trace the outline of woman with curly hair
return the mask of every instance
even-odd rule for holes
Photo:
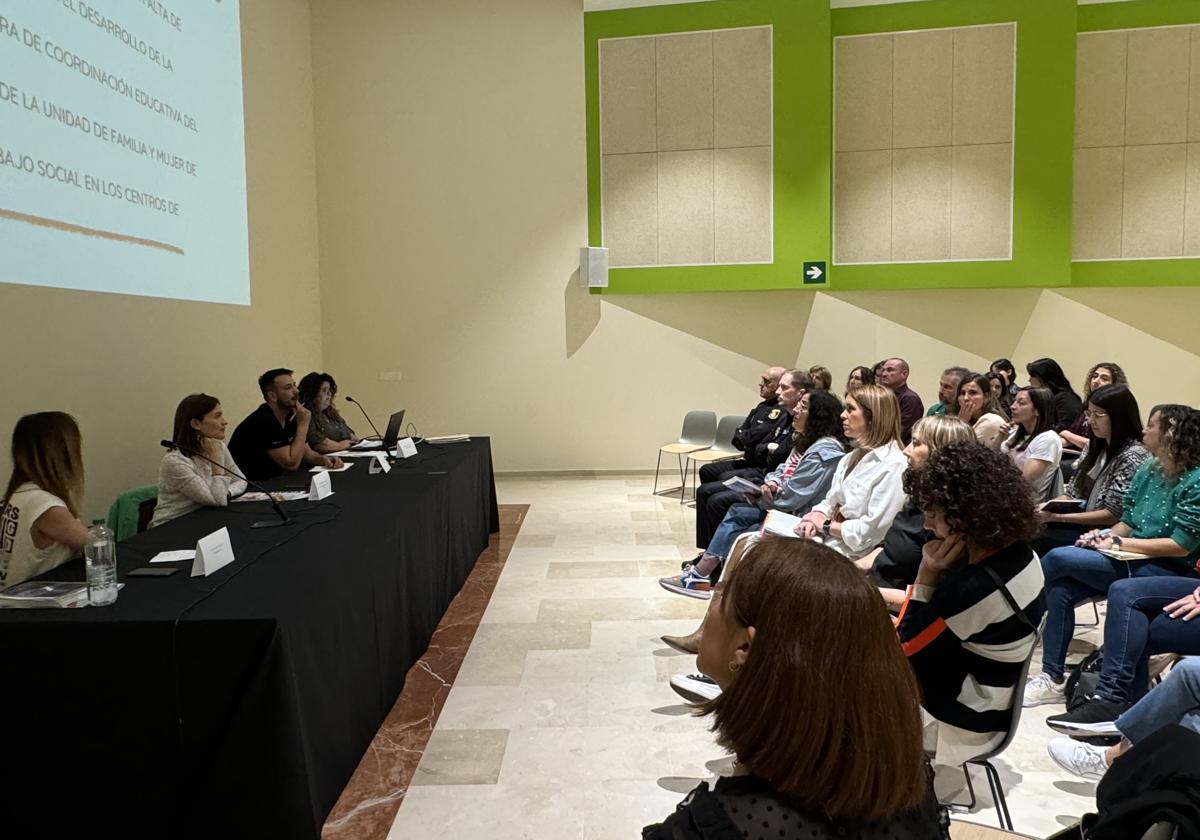
[[[1194,580],[1196,560],[1200,555],[1200,413],[1186,406],[1176,404],[1155,406],[1146,425],[1143,442],[1150,455],[1131,480],[1120,521],[1111,528],[1085,532],[1074,546],[1053,549],[1042,560],[1047,592],[1047,619],[1043,650],[1042,673],[1030,677],[1025,690],[1025,706],[1064,702],[1064,661],[1074,629],[1074,607],[1088,598],[1106,595],[1112,585],[1125,578],[1185,577]],[[1131,552],[1120,560],[1103,552]]]
[[[909,500],[897,515],[885,536],[881,546],[854,562],[859,568],[868,573],[868,579],[878,586],[882,597],[889,607],[898,608],[903,602],[906,589],[914,582],[921,560],[922,548],[933,536],[924,526],[924,513]],[[903,452],[909,462],[906,475],[922,469],[931,455],[948,445],[974,440],[974,433],[968,424],[954,416],[929,416],[921,419],[914,425],[910,442]]]
[[[925,513],[925,525],[936,537],[925,545],[916,580],[902,609],[897,629],[901,643],[922,689],[923,707],[936,724],[936,736],[925,743],[935,748],[936,764],[955,767],[996,747],[1007,736],[1013,703],[1020,702],[1018,680],[1037,640],[1036,628],[1043,614],[1043,572],[1029,542],[1038,530],[1029,486],[1007,458],[977,441],[946,446],[931,456],[923,469],[907,473],[904,485],[912,501]]]
[[[1089,400],[1093,392],[1099,388],[1114,384],[1128,384],[1128,379],[1122,368],[1114,362],[1099,362],[1090,368],[1085,382],[1082,408],[1069,427],[1060,432],[1064,447],[1078,451],[1088,444],[1089,419],[1087,410]]]
[[[328,454],[347,450],[359,440],[333,404],[337,391],[336,382],[329,373],[310,372],[301,379],[298,388],[300,402],[313,413],[307,437],[309,446],[319,453]]]
[[[736,755],[735,772],[710,786],[703,782],[661,823],[643,828],[642,840],[692,840],[741,837],[854,837],[860,840],[932,840],[949,837],[949,817],[934,799],[923,752],[917,685],[896,644],[891,623],[873,587],[840,555],[811,541],[765,535],[717,587],[706,614],[698,664],[719,685],[721,692],[699,710],[710,717],[719,743]]]
[[[841,416],[844,435],[854,443],[854,449],[839,461],[828,494],[806,514],[796,528],[797,536],[819,540],[853,560],[863,556],[880,543],[904,503],[902,476],[908,462],[901,449],[901,411],[893,390],[878,385],[862,386],[847,396]]]

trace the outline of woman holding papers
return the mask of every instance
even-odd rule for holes
[[[788,458],[767,477],[762,485],[746,495],[747,504],[734,505],[727,512],[704,553],[696,563],[678,576],[660,579],[660,585],[669,591],[697,598],[710,597],[710,578],[714,570],[726,558],[733,543],[738,536],[759,526],[771,509],[796,514],[807,512],[828,491],[837,462],[845,453],[840,416],[842,405],[839,399],[827,390],[811,390],[802,395],[793,412],[794,445]]]
[[[897,633],[921,688],[923,708],[936,723],[927,736],[926,747],[935,747],[935,765],[953,767],[995,749],[1009,731],[1013,704],[1020,701],[1019,677],[1036,642],[1036,629],[1044,611],[1042,570],[1028,542],[1038,530],[1029,486],[1005,457],[977,441],[948,445],[931,456],[924,468],[908,472],[904,483],[912,502],[924,512],[926,526],[935,537],[925,544],[917,577],[900,612]],[[957,771],[946,780],[963,778]]]
[[[308,445],[315,451],[324,454],[344,451],[352,447],[359,440],[332,403],[337,394],[337,384],[329,373],[310,372],[301,379],[298,388],[300,402],[312,412],[307,438]]]
[[[895,395],[890,389],[875,384],[856,389],[848,395],[841,416],[844,434],[854,445],[854,449],[840,460],[835,471],[829,493],[796,525],[796,535],[816,539],[852,559],[858,559],[880,544],[904,503],[903,474],[908,462],[902,451],[899,408]]]
[[[1086,410],[1089,420],[1088,437],[1071,480],[1067,485],[1065,495],[1040,505],[1037,513],[1039,520],[1046,524],[1046,531],[1032,543],[1039,555],[1044,556],[1054,548],[1073,545],[1085,531],[1112,526],[1119,522],[1123,511],[1125,497],[1136,471],[1150,455],[1142,444],[1143,429],[1138,402],[1125,384],[1112,384],[1099,387],[1090,393]]]
[[[40,412],[22,417],[14,427],[11,448],[12,473],[0,505],[0,589],[7,588],[59,566],[78,554],[88,538],[88,530],[78,517],[84,482],[80,432],[77,423],[70,415],[60,412]]]
[[[1064,702],[1064,661],[1074,628],[1074,607],[1087,599],[1108,594],[1110,586],[1124,578],[1193,577],[1200,552],[1200,413],[1184,405],[1160,405],[1153,408],[1144,433],[1144,444],[1151,457],[1136,471],[1125,499],[1121,521],[1111,528],[1084,533],[1075,546],[1054,549],[1041,560],[1046,579],[1047,615],[1041,673],[1030,677],[1025,692],[1025,706]]]
[[[182,399],[175,413],[172,442],[178,447],[166,453],[160,464],[158,487],[158,501],[149,527],[154,527],[205,506],[226,506],[231,498],[245,492],[246,486],[224,441],[227,424],[219,400],[207,394],[194,394]],[[215,464],[191,453],[201,453],[211,459]]]

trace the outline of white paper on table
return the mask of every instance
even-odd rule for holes
[[[382,442],[378,439],[366,439],[360,441],[350,447],[350,450],[355,451],[363,451],[373,449],[377,450],[382,448]]]
[[[407,437],[398,440],[394,455],[399,458],[408,458],[416,455],[417,451],[416,446],[411,437]]]
[[[348,459],[367,458],[371,458],[378,454],[382,454],[383,450],[377,448],[369,451],[345,451],[337,453],[337,456],[344,460]]]
[[[194,560],[196,551],[194,550],[178,550],[158,552],[149,562],[152,563],[159,563],[176,562]]]
[[[192,577],[210,575],[233,562],[235,558],[227,528],[223,527],[201,539],[197,543],[195,555],[191,572]]]
[[[330,473],[343,472],[351,468],[355,464],[351,463],[343,463],[343,466],[339,468],[330,468],[322,466],[314,466],[310,469],[310,473],[328,472]]]

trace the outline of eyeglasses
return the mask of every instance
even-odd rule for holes
[[[1106,419],[1110,416],[1106,412],[1100,411],[1094,411],[1089,408],[1086,412],[1088,419],[1093,421]]]

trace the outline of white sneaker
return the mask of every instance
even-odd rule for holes
[[[685,699],[693,703],[703,703],[716,698],[722,693],[720,688],[714,681],[707,677],[699,674],[691,675],[680,675],[670,677],[670,684],[673,690]]]
[[[1060,767],[1077,776],[1097,780],[1101,779],[1108,769],[1105,759],[1106,748],[1085,743],[1066,737],[1057,737],[1050,741],[1047,748],[1050,756]]]
[[[1023,707],[1027,708],[1040,705],[1065,703],[1065,681],[1056,683],[1047,673],[1041,673],[1034,676],[1028,677],[1024,692]]]

